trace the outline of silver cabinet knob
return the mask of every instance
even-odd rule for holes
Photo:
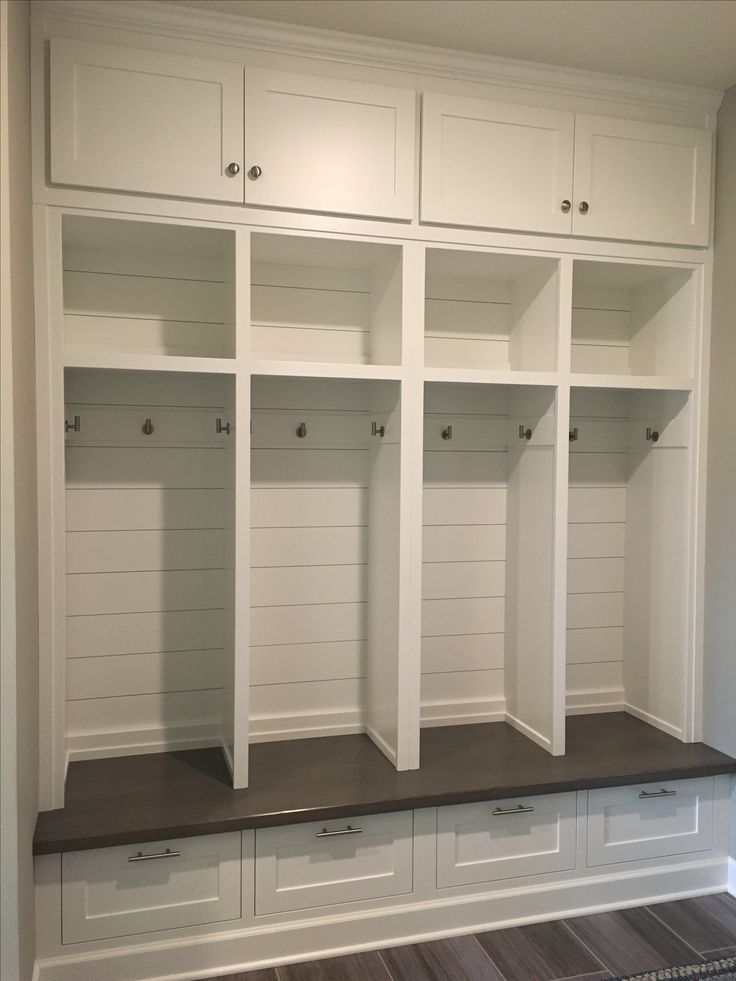
[[[236,162],[232,162],[227,166],[226,171],[229,176],[237,176],[240,171],[240,165]]]
[[[586,201],[581,201],[578,209],[580,214],[585,215],[589,212],[589,203]]]
[[[259,178],[262,174],[262,169],[259,165],[254,165],[248,170],[248,175],[251,179],[255,180]]]
[[[571,201],[565,198],[561,203],[561,212],[565,214],[569,213],[571,209]]]

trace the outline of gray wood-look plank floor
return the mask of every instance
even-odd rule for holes
[[[470,935],[232,975],[209,981],[570,981],[602,981],[621,975],[691,963],[736,954],[736,899],[724,893],[702,897]]]

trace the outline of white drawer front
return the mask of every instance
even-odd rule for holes
[[[330,821],[256,831],[256,914],[266,914],[409,893],[413,887],[413,815],[411,811],[356,817],[345,820]]]
[[[102,939],[234,919],[240,917],[241,834],[235,833],[153,842],[62,854],[62,934],[64,944]]]
[[[593,866],[660,857],[711,849],[713,842],[713,778],[706,778],[594,790],[588,793],[588,865]]]
[[[439,888],[573,869],[575,865],[576,843],[576,793],[567,793],[443,807],[438,809],[437,884]]]

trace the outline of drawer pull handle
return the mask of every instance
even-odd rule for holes
[[[639,799],[647,799],[667,797],[677,795],[677,790],[668,790],[663,787],[660,791],[652,792],[641,791],[639,795]]]
[[[128,858],[129,863],[136,862],[161,859],[169,858],[180,857],[181,853],[180,851],[174,851],[170,849],[167,849],[162,852],[146,854],[142,852],[139,852],[135,855]]]
[[[492,816],[503,816],[520,814],[525,813],[530,813],[534,811],[534,806],[525,806],[521,804],[514,808],[505,808],[496,807],[492,812]]]
[[[316,833],[315,837],[319,838],[359,834],[363,832],[363,828],[354,828],[348,824],[347,828],[339,830],[329,831],[325,828],[320,832]]]

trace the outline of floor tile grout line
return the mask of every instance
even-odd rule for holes
[[[500,978],[504,981],[508,981],[507,977],[493,958],[490,953],[478,939],[478,934],[474,934],[470,935],[476,944],[498,973]]]
[[[558,921],[573,937],[576,941],[582,945],[601,966],[605,970],[614,976],[615,972],[602,958],[597,951],[592,948],[583,938],[578,935],[565,918]]]
[[[705,959],[704,953],[696,949],[693,945],[689,943],[660,917],[654,911],[652,907],[647,905],[642,908],[647,911],[675,937],[691,950],[699,957]]]
[[[401,979],[396,979],[392,971],[386,961],[384,957],[384,950],[392,948],[385,948],[377,950],[378,957],[386,973],[387,978],[391,981],[401,981]]]

